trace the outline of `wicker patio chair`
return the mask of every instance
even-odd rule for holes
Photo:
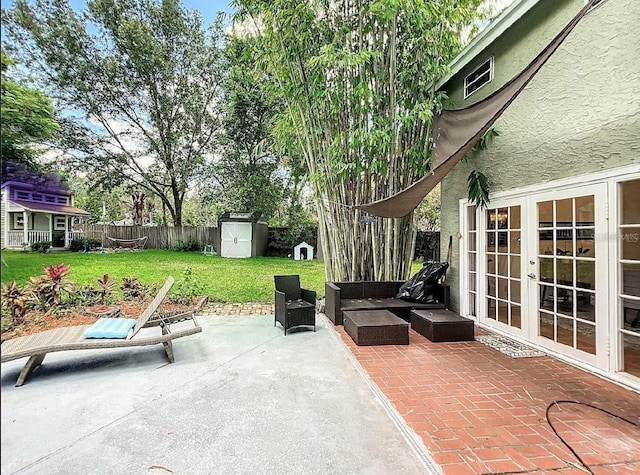
[[[315,333],[315,320],[316,292],[301,288],[300,283],[299,275],[283,275],[281,276],[274,276],[275,286],[275,312],[274,327],[279,321],[283,327],[285,335],[290,328],[301,326],[312,326]]]
[[[170,276],[151,303],[138,317],[131,333],[125,338],[85,338],[84,333],[91,325],[64,327],[37,333],[4,341],[1,346],[1,363],[25,357],[29,357],[16,382],[16,386],[21,386],[33,370],[42,364],[43,360],[47,353],[72,350],[119,348],[162,344],[170,363],[175,362],[172,346],[172,340],[189,335],[201,332],[201,328],[197,322],[193,311],[167,316],[159,315],[157,311],[169,292],[174,283],[174,279]],[[141,328],[161,327],[161,335],[136,337]],[[171,332],[170,324],[190,320],[194,325]]]

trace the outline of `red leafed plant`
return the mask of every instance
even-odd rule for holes
[[[16,282],[14,279],[9,285],[2,283],[2,306],[8,308],[11,314],[12,322],[14,326],[24,323],[24,320],[27,308],[27,304],[32,301],[34,297],[32,291],[27,286],[21,287],[17,286]]]
[[[97,282],[101,289],[101,304],[104,306],[107,294],[112,291],[116,282],[114,279],[109,280],[108,274],[104,274],[102,279],[97,279]]]
[[[69,293],[74,290],[75,284],[67,278],[70,271],[69,267],[63,264],[44,266],[45,275],[31,278],[35,293],[49,305],[60,305],[63,291]]]

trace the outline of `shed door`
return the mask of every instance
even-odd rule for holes
[[[221,241],[221,256],[239,258],[251,257],[251,249],[252,227],[252,223],[236,222],[222,222]]]

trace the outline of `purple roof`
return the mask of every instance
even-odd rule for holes
[[[90,216],[90,213],[84,210],[72,206],[40,203],[31,201],[15,200],[9,200],[9,202],[30,211],[45,212],[69,215],[86,216]]]

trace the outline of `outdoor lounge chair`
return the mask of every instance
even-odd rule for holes
[[[193,311],[167,316],[159,315],[157,311],[174,283],[174,279],[170,276],[151,303],[139,316],[136,320],[133,329],[126,338],[87,338],[83,335],[92,325],[64,327],[37,333],[4,341],[1,346],[1,363],[25,357],[29,357],[16,382],[16,386],[22,386],[30,373],[41,364],[47,353],[71,350],[119,348],[162,344],[170,363],[174,362],[172,340],[185,336],[201,332],[202,329],[197,322]],[[162,334],[155,336],[136,337],[141,328],[161,327]],[[194,326],[176,331],[171,331],[170,324],[185,320],[191,320]]]
[[[274,276],[275,286],[275,310],[274,327],[276,322],[280,322],[284,328],[284,334],[286,335],[288,329],[299,326],[312,326],[315,333],[315,316],[316,292],[301,288],[300,285],[299,275],[285,275],[283,276]]]

